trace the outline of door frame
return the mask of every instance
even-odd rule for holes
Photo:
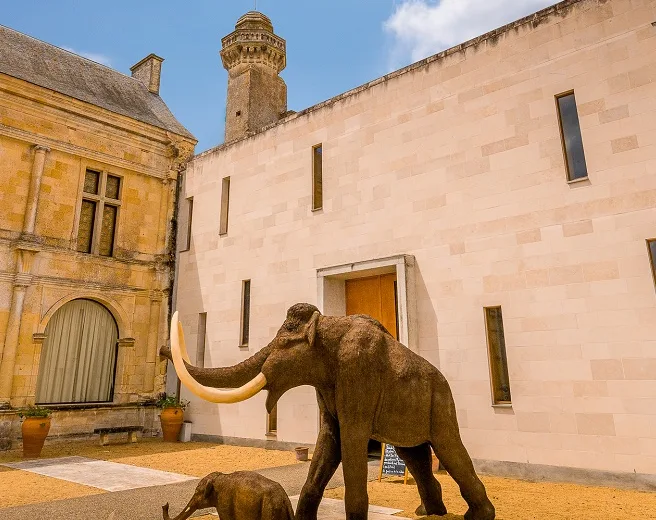
[[[399,255],[379,259],[363,261],[317,269],[317,300],[320,311],[324,314],[342,316],[346,315],[345,281],[349,279],[360,278],[384,274],[396,273],[397,283],[397,303],[398,333],[399,341],[413,351],[418,352],[417,344],[418,332],[416,312],[415,273],[415,259],[413,255]]]

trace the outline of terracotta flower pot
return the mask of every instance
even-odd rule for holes
[[[308,453],[309,451],[307,447],[296,447],[295,449],[296,459],[299,461],[307,461],[308,459]]]
[[[26,417],[22,424],[23,454],[23,458],[35,458],[39,457],[51,425],[51,419],[48,417]]]
[[[183,424],[184,414],[183,410],[180,408],[163,408],[160,417],[163,435],[163,440],[169,442],[178,442],[180,432]]]

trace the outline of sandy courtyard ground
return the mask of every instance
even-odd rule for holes
[[[652,493],[560,483],[535,483],[511,479],[482,476],[489,497],[495,506],[498,520],[656,520],[656,493]],[[418,492],[413,480],[409,478],[408,485],[403,485],[403,479],[389,478],[381,482],[370,482],[368,488],[370,504],[404,509],[398,516],[447,520],[461,520],[468,507],[460,495],[457,485],[445,472],[440,472],[438,478],[443,488],[444,501],[449,512],[447,516],[416,517],[413,512],[420,503]],[[344,487],[326,491],[326,497],[343,499]]]
[[[231,472],[237,470],[249,470],[288,465],[296,463],[295,454],[289,451],[280,451],[203,443],[165,443],[158,439],[144,439],[134,444],[112,444],[103,447],[91,442],[81,442],[45,445],[41,458],[76,456],[92,458],[194,476],[202,477],[213,471]],[[0,466],[0,508],[85,496],[104,492],[103,490]],[[0,453],[0,463],[22,461],[22,452],[15,450]],[[39,489],[38,494],[33,491]]]

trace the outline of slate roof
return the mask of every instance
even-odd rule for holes
[[[8,75],[137,120],[185,137],[194,138],[172,114],[160,96],[152,93],[139,81],[103,65],[11,29],[0,25],[0,73]]]

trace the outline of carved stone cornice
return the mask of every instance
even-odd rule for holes
[[[172,170],[178,171],[178,172],[185,169],[188,162],[193,158],[194,154],[195,144],[174,134],[167,132],[169,140],[167,144],[167,155],[172,161]],[[165,183],[172,180],[168,174],[163,179],[164,184]]]
[[[224,67],[229,70],[241,65],[258,64],[266,66],[276,73],[280,73],[286,67],[286,43],[284,39],[274,34],[270,19],[258,12],[250,12],[239,19],[235,27],[235,31],[223,38],[221,56]]]
[[[33,343],[38,345],[42,345],[47,336],[45,333],[34,333],[32,336],[33,339]]]
[[[101,162],[111,166],[115,166],[146,175],[161,178],[165,175],[161,170],[143,166],[142,164],[123,159],[107,154],[61,141],[36,135],[29,132],[2,124],[0,124],[0,134],[9,137],[19,140],[34,143],[37,139],[41,142],[36,145],[45,148],[59,150],[76,156]]]
[[[28,273],[17,273],[14,278],[13,283],[14,288],[17,290],[21,289],[25,289],[31,285],[33,280],[34,276]]]
[[[135,338],[122,338],[118,339],[118,346],[119,348],[126,347],[134,347],[135,343]]]

